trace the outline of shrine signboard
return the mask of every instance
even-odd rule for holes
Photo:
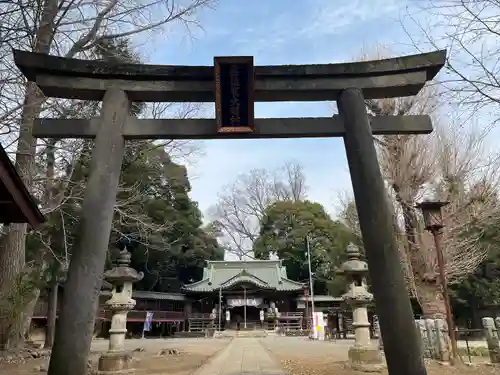
[[[227,301],[227,305],[231,307],[250,306],[256,307],[261,305],[263,303],[263,299],[254,297],[255,298],[228,298]]]
[[[255,131],[254,122],[254,74],[253,57],[249,56],[241,56],[237,57],[214,57],[215,73],[215,96],[216,116],[218,132],[227,133],[251,133]]]

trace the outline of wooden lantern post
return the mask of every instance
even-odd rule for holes
[[[444,257],[442,249],[442,236],[444,225],[443,221],[442,208],[443,207],[449,204],[449,202],[441,201],[432,201],[428,200],[420,203],[416,207],[422,211],[424,221],[425,229],[433,235],[437,256],[438,265],[440,280],[446,312],[446,317],[452,352],[451,361],[452,363],[457,357],[457,346],[453,319],[445,272],[445,266]]]

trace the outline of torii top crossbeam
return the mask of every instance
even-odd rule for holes
[[[112,86],[118,87],[127,92],[128,98],[133,101],[158,102],[211,102],[215,101],[214,82],[214,66],[179,66],[113,63],[103,61],[71,59],[29,52],[13,50],[15,63],[29,80],[36,82],[46,96],[88,100],[102,100],[106,89]],[[427,81],[433,79],[445,63],[446,51],[442,50],[433,52],[381,60],[334,64],[255,66],[255,101],[327,101],[336,100],[340,91],[348,87],[361,88],[366,99],[410,96],[417,94]]]

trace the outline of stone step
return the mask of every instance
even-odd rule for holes
[[[275,332],[271,331],[271,332],[264,330],[242,330],[239,331],[235,330],[226,330],[222,331],[215,331],[214,336],[214,338],[218,338],[239,337],[266,337],[266,336],[275,334]]]
[[[227,338],[236,337],[236,331],[229,330],[226,330],[222,331],[216,331],[214,334],[214,338]]]
[[[236,331],[236,337],[266,337],[267,335],[267,331],[263,330],[254,330],[252,331]]]

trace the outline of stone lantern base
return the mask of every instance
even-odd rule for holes
[[[132,366],[132,357],[130,353],[126,352],[109,352],[101,355],[98,364],[98,368],[97,375],[111,375],[134,374],[135,370]]]
[[[348,355],[351,368],[355,370],[366,371],[380,371],[383,367],[383,361],[381,351],[377,347],[373,346],[354,346],[349,349]]]

